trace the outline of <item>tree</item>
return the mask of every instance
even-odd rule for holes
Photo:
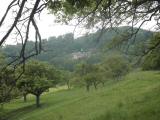
[[[120,78],[128,73],[130,69],[129,64],[123,57],[119,55],[114,55],[116,56],[111,56],[109,57],[105,60],[104,60],[103,64],[104,68],[108,74],[109,73],[110,73],[109,76],[114,79],[118,79],[116,80],[120,79]]]
[[[49,8],[52,9],[53,15],[54,13],[57,17],[57,21],[60,21],[68,23],[68,21],[70,21],[74,19],[78,19],[78,24],[85,22],[87,22],[86,26],[93,27],[91,26],[104,27],[113,27],[121,25],[123,23],[128,23],[133,26],[134,26],[138,23],[140,23],[139,27],[141,27],[145,22],[150,21],[155,18],[158,18],[154,20],[157,21],[157,28],[159,25],[159,21],[158,17],[159,17],[160,4],[159,0],[66,0],[64,1],[49,1]]]
[[[0,73],[0,104],[3,106],[4,103],[8,102],[14,98],[18,96],[19,96],[19,94],[16,89],[15,84],[16,84],[14,80],[15,79],[15,75],[12,68],[6,68],[5,70]]]
[[[97,89],[97,85],[100,83],[102,83],[104,86],[104,81],[102,79],[102,75],[104,75],[100,73],[102,72],[98,65],[92,64],[94,65],[90,64],[82,63],[78,65],[76,71],[79,75],[79,78],[80,76],[81,80],[84,80],[87,91],[91,90],[90,89],[90,85],[91,87],[92,85],[96,88],[94,89]]]
[[[20,80],[16,83],[17,85],[18,90],[19,88],[19,92],[20,90],[23,96],[24,100],[25,103],[27,100],[27,94],[29,94],[27,90],[28,90],[27,82],[28,82],[25,76],[23,75],[22,75]]]
[[[90,86],[93,85],[96,90],[97,88],[98,83],[99,79],[99,75],[98,77],[97,74],[93,73],[89,73],[87,74],[82,78],[84,79],[86,83],[86,88],[88,92],[90,90]]]
[[[5,67],[6,65],[6,60],[4,55],[0,53],[0,72],[1,70],[0,75],[0,103],[3,108],[3,104],[18,96],[19,94],[15,86],[15,80],[14,82],[15,77],[15,73],[13,68],[11,67]]]
[[[160,45],[156,45],[158,44],[159,44],[160,40],[160,33],[156,33],[152,39],[150,41],[148,47],[148,49],[152,50],[150,51],[149,52],[144,58],[144,62],[143,60],[142,66],[143,70],[160,70],[160,53],[159,55],[160,51]],[[153,48],[156,46],[157,46],[155,49]]]
[[[81,63],[76,66],[76,71],[75,69],[76,73],[77,75],[78,73],[78,77],[82,80],[85,80],[85,82],[86,88],[88,92],[89,90],[89,88],[91,84],[90,80],[88,80],[87,76],[86,79],[84,79],[84,75],[85,77],[90,71],[89,67],[90,65],[85,63]]]
[[[14,10],[15,16],[15,17],[9,26],[10,26],[6,33],[3,35],[1,40],[0,41],[0,45],[1,47],[9,36],[11,34],[16,31],[16,38],[14,39],[18,39],[21,40],[22,45],[20,54],[17,56],[15,56],[14,62],[19,60],[20,63],[25,61],[26,59],[39,53],[40,53],[41,49],[41,36],[38,28],[36,22],[35,18],[35,14],[37,14],[45,8],[47,4],[46,2],[39,0],[34,1],[30,3],[26,0],[12,0],[6,9],[6,10],[0,21],[0,28],[5,25],[6,24],[4,24],[7,19],[8,14],[10,14],[11,10]],[[26,47],[26,45],[28,41],[30,30],[32,24],[35,31],[35,52],[31,52],[31,53],[26,55],[25,53]]]
[[[61,70],[61,78],[60,76],[61,80],[61,83],[67,85],[68,89],[72,88],[71,87],[71,79],[73,76],[71,72],[63,70]]]
[[[27,94],[28,93],[32,94],[36,96],[36,106],[39,107],[40,105],[40,97],[42,93],[48,91],[49,88],[52,87],[53,87],[53,83],[55,83],[55,81],[53,75],[54,69],[46,63],[34,60],[30,61],[26,64],[26,66],[23,78],[19,80],[18,84],[19,88],[24,90]]]

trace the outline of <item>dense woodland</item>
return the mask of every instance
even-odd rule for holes
[[[101,31],[77,38],[74,38],[74,35],[71,33],[56,37],[49,37],[48,40],[44,39],[42,44],[44,51],[39,55],[34,58],[41,61],[46,61],[57,67],[71,71],[73,71],[74,67],[78,62],[83,61],[87,62],[88,63],[97,63],[101,61],[107,56],[113,53],[115,54],[117,53],[122,54],[129,57],[131,59],[130,60],[141,57],[145,51],[146,48],[147,50],[147,43],[154,33],[149,31],[144,30],[140,30],[137,35],[135,39],[137,39],[132,44],[132,39],[134,39],[134,37],[130,38],[131,39],[129,43],[128,42],[125,38],[131,29],[130,27],[119,27],[121,28],[106,29],[104,33],[102,35]],[[3,47],[2,50],[9,58],[10,59],[14,59],[14,56],[18,56],[20,54],[21,44],[16,44],[18,45],[8,45]],[[34,42],[30,41],[27,45],[27,49],[25,53],[30,54],[34,51]],[[121,43],[122,39],[124,41],[122,45]],[[74,56],[76,56],[79,58],[74,58]]]

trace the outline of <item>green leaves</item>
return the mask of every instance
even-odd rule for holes
[[[19,94],[16,88],[15,83],[16,85],[15,80],[15,75],[12,68],[8,67],[6,69],[2,71],[1,69],[0,76],[0,104],[3,104],[18,96]]]
[[[22,80],[19,80],[17,85],[19,89],[22,89],[28,92],[28,93],[35,94],[33,95],[41,94],[47,90],[48,88],[53,86],[54,76],[55,78],[54,74],[54,70],[55,72],[54,68],[53,68],[48,64],[47,63],[34,60],[29,61],[26,65],[25,72],[21,79]]]
[[[111,73],[108,75],[113,79],[117,79],[125,75],[129,72],[130,69],[129,64],[126,59],[125,60],[122,56],[118,55],[114,55],[116,56],[111,56],[109,57],[105,60],[104,60],[103,64],[102,64],[105,69],[107,73]]]
[[[160,51],[160,44],[159,46],[160,40],[160,33],[156,33],[158,34],[155,34],[153,38],[150,40],[150,45],[149,43],[148,49],[149,53],[145,56],[142,66],[143,69],[146,70],[160,70],[160,53],[159,55]]]

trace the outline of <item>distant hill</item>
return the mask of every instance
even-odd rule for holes
[[[153,32],[148,31],[141,29],[139,31],[136,36],[135,41],[135,43],[133,37],[129,39],[129,42],[120,47],[113,47],[112,49],[108,49],[108,47],[112,42],[112,41],[116,39],[116,41],[125,39],[125,37],[121,37],[121,36],[126,35],[130,32],[131,32],[131,28],[127,26],[126,27],[122,27],[110,29],[106,29],[103,31],[98,31],[94,33],[74,39],[74,35],[72,33],[66,34],[62,36],[56,37],[51,37],[50,36],[48,40],[43,40],[43,47],[45,50],[45,52],[43,52],[39,55],[33,58],[39,59],[37,60],[47,61],[56,66],[59,67],[67,69],[72,70],[75,64],[82,60],[85,60],[89,62],[94,63],[98,62],[103,58],[101,57],[108,53],[108,52],[117,51],[123,52],[126,50],[126,46],[129,45],[129,47],[128,51],[134,53],[142,52],[141,51],[141,46],[145,44],[145,42],[151,38],[153,34]],[[21,44],[16,44],[18,45],[8,45],[3,48],[4,53],[8,56],[17,55],[18,55],[21,48]],[[32,52],[34,49],[34,42],[31,41],[27,43],[27,52]]]

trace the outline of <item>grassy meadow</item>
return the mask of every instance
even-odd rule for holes
[[[160,120],[160,72],[156,71],[149,71],[145,72],[134,72],[127,75],[123,80],[117,81],[109,81],[105,83],[105,88],[101,85],[98,86],[98,91],[93,88],[87,93],[85,88],[73,88],[69,90],[62,87],[58,90],[51,90],[47,93],[41,96],[41,108],[36,108],[35,104],[35,100],[34,96],[28,96],[28,102],[24,103],[22,98],[14,100],[9,103],[4,105],[5,112],[8,120]]]

